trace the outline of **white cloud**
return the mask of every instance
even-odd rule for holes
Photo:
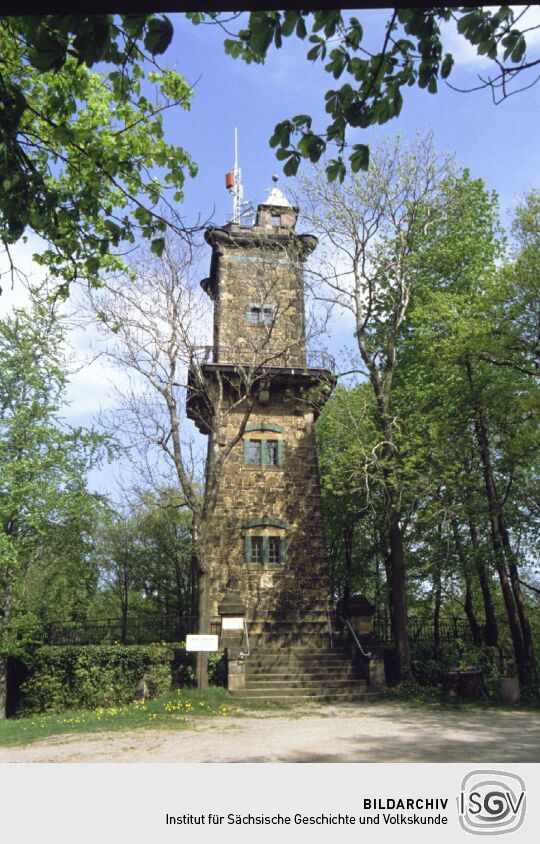
[[[452,53],[456,65],[465,65],[473,64],[478,67],[486,67],[492,64],[492,60],[484,55],[479,55],[476,48],[463,36],[458,33],[456,23],[452,20],[441,27],[445,52]],[[521,30],[540,26],[540,6],[535,5],[527,8],[523,6],[512,6],[516,18],[524,12],[515,26]],[[534,49],[540,45],[540,28],[526,33],[528,50]],[[494,11],[500,7],[485,7],[485,9]]]

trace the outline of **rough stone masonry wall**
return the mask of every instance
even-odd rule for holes
[[[218,274],[217,354],[219,362],[264,363],[270,365],[305,366],[304,305],[302,270],[286,247],[280,247],[270,250],[255,246],[249,249],[228,249],[219,257]],[[252,305],[272,307],[275,321],[270,331],[264,322],[258,325],[251,324],[246,316]]]
[[[232,575],[239,579],[249,618],[276,618],[282,613],[287,616],[320,613],[322,619],[330,597],[325,544],[324,540],[319,479],[316,455],[312,412],[295,394],[294,388],[271,388],[269,404],[256,407],[249,420],[250,424],[270,423],[284,427],[284,465],[256,467],[244,465],[242,440],[235,446],[224,466],[219,497],[210,529],[209,554],[212,572],[211,611],[214,616]],[[263,516],[288,521],[286,563],[278,566],[265,566],[246,563],[244,559],[244,522]],[[225,433],[227,442],[238,433],[242,413],[230,413]],[[269,532],[278,536],[282,532],[273,528]]]

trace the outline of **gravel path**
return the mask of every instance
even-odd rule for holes
[[[0,748],[0,762],[346,762],[499,762],[540,762],[540,712],[468,711],[421,712],[384,704],[370,704],[369,709],[357,704],[307,708],[281,713],[256,713],[243,717],[197,718],[191,730],[140,729],[131,732],[65,735],[17,748]]]

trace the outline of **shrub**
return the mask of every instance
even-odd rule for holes
[[[75,708],[92,708],[126,703],[133,700],[139,682],[144,675],[152,696],[162,694],[171,688],[171,667],[174,653],[176,666],[187,671],[188,657],[178,646],[161,644],[140,646],[100,645],[70,646],[42,646],[35,649],[25,660],[31,674],[21,686],[21,707],[24,712],[58,711]]]
[[[438,685],[442,683],[444,677],[449,671],[457,669],[475,669],[483,672],[484,679],[489,690],[494,691],[500,676],[499,659],[493,648],[475,647],[460,640],[456,640],[442,646],[437,653],[432,646],[425,646],[417,645],[413,648],[412,657],[413,673],[416,681],[422,686]]]

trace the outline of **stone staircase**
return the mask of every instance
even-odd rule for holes
[[[345,651],[335,648],[285,648],[282,641],[281,648],[258,648],[245,658],[245,688],[232,692],[237,699],[253,701],[267,701],[287,703],[322,702],[344,702],[363,701],[383,688],[369,685],[365,669],[354,661]]]

